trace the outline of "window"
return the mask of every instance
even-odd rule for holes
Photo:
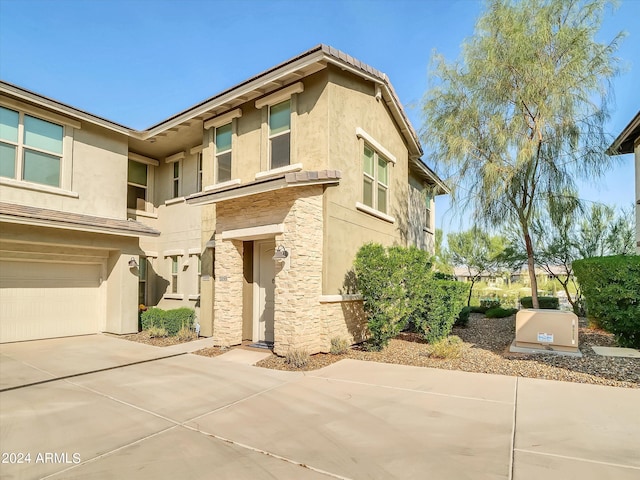
[[[148,183],[148,165],[134,161],[130,159],[128,162],[128,178],[127,201],[127,208],[130,209],[142,211],[146,210],[146,206]]]
[[[273,169],[286,166],[290,164],[291,117],[291,99],[269,106],[269,140],[270,162],[270,168]]]
[[[173,177],[172,184],[173,198],[180,197],[180,161],[173,162]]]
[[[216,163],[216,175],[215,179],[216,183],[225,182],[231,180],[232,144],[232,123],[228,123],[228,124],[215,128]]]
[[[0,176],[61,188],[64,130],[63,126],[20,112],[0,106]]]
[[[202,167],[202,152],[198,152],[197,157],[197,190],[198,192],[202,191],[203,184],[202,183],[203,176]]]
[[[178,256],[171,256],[171,274],[172,272],[171,279],[171,293],[176,294],[178,293]]]
[[[199,296],[201,293],[201,286],[202,270],[202,266],[201,255],[197,255],[197,292]]]
[[[146,289],[147,281],[147,258],[141,256],[139,259],[139,267],[138,271],[139,281],[139,294],[138,303],[141,304],[146,305],[147,301],[147,287]]]
[[[389,183],[388,160],[368,145],[365,143],[363,158],[363,204],[367,206],[375,209],[383,213],[387,213]]]
[[[425,228],[427,229],[431,229],[431,207],[432,197],[428,192],[425,196],[426,209],[425,210]]]

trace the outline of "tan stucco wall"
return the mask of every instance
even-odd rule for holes
[[[66,131],[73,137],[70,146],[65,143],[62,174],[70,167],[70,184],[63,189],[55,189],[58,193],[46,192],[36,184],[21,182],[14,184],[3,184],[0,190],[0,201],[75,213],[119,219],[126,219],[127,165],[127,140],[124,135],[84,122],[79,129],[66,126]],[[34,115],[45,110],[35,108]]]
[[[384,245],[405,244],[407,224],[408,150],[401,133],[390,115],[383,101],[376,101],[374,85],[350,74],[331,68],[329,72],[330,83],[329,88],[330,117],[329,122],[329,168],[341,170],[342,174],[340,185],[336,188],[327,190],[325,201],[325,216],[326,220],[324,253],[325,267],[323,294],[334,294],[345,291],[344,278],[351,269],[356,252],[361,245],[368,242],[378,242]],[[389,165],[390,183],[387,213],[395,218],[394,224],[356,209],[356,202],[362,202],[362,141],[356,135],[356,127],[361,128],[397,158],[397,162]]]

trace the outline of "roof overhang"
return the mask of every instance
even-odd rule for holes
[[[192,205],[200,205],[213,204],[225,201],[271,192],[288,188],[315,185],[338,185],[341,177],[341,172],[334,170],[325,170],[323,171],[303,171],[285,174],[275,177],[251,182],[244,184],[229,185],[229,186],[215,191],[195,193],[186,198],[186,203]]]
[[[413,173],[415,173],[428,184],[433,186],[433,191],[434,195],[450,194],[451,190],[436,173],[423,163],[420,158],[412,157],[410,160],[410,168]]]
[[[636,139],[640,138],[640,110],[606,151],[607,155],[613,155],[633,153]]]
[[[115,219],[63,212],[35,207],[12,204],[0,202],[0,222],[43,227],[58,228],[68,230],[133,237],[148,236],[159,236],[160,232],[137,221]]]

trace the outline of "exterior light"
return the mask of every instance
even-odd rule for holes
[[[285,247],[281,245],[276,248],[274,256],[271,258],[274,260],[283,261],[288,257],[289,253],[285,248]]]
[[[130,257],[132,258],[128,261],[128,266],[131,268],[137,268],[138,266],[138,264],[134,257]]]

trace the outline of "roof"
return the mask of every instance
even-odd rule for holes
[[[218,189],[201,192],[190,195],[186,200],[187,204],[196,205],[209,204],[282,189],[287,188],[312,185],[334,185],[338,184],[342,175],[339,170],[323,170],[321,171],[304,171],[292,172],[243,184],[230,184]]]
[[[137,221],[116,219],[64,212],[36,207],[0,202],[0,221],[14,223],[45,226],[68,229],[127,236],[159,236],[160,232]]]
[[[176,132],[181,128],[225,112],[249,101],[269,94],[316,72],[331,64],[350,72],[374,83],[379,87],[380,98],[387,106],[409,148],[410,164],[420,176],[434,185],[438,193],[449,193],[449,189],[444,183],[420,158],[423,154],[419,139],[397,95],[386,74],[331,46],[320,44],[302,53],[217,94],[144,130],[135,130],[105,119],[0,80],[0,91],[48,108],[53,109],[72,117],[99,125],[126,134],[134,141],[147,141]]]
[[[614,155],[632,153],[634,152],[634,141],[640,137],[640,110],[614,141],[607,151],[607,155]]]

